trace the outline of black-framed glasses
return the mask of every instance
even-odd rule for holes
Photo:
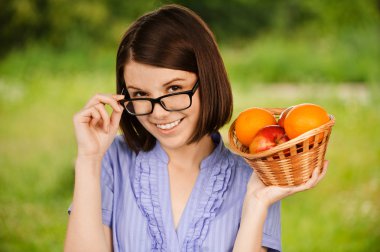
[[[184,110],[188,108],[192,105],[192,98],[197,89],[199,85],[199,81],[198,79],[194,86],[191,90],[164,95],[156,98],[131,98],[127,97],[119,102],[126,110],[130,114],[135,116],[139,116],[151,114],[153,112],[154,106],[157,103],[161,105],[164,110],[169,111],[179,111]],[[126,96],[126,91],[127,90],[123,89],[121,94]]]

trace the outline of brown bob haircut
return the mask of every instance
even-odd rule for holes
[[[120,94],[125,85],[124,72],[125,65],[132,60],[139,63],[160,67],[186,71],[197,74],[199,82],[199,91],[201,106],[200,115],[196,129],[188,143],[193,143],[198,141],[204,136],[218,130],[231,119],[233,107],[232,94],[230,85],[225,68],[216,43],[213,34],[202,19],[192,11],[180,5],[166,5],[137,19],[129,28],[124,35],[118,49],[116,64],[117,93]],[[148,151],[154,147],[156,139],[140,124],[137,118],[124,110],[120,123],[126,141],[130,148],[137,152],[141,150]]]

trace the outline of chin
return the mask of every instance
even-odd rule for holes
[[[161,146],[165,149],[173,149],[171,150],[179,149],[183,147],[188,145],[187,143],[190,138],[190,135],[186,136],[188,135],[180,134],[182,135],[170,136],[166,137],[156,136],[157,141],[159,141]]]

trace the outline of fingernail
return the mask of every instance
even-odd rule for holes
[[[124,95],[115,94],[117,95],[112,95],[112,98],[116,100],[124,98]]]

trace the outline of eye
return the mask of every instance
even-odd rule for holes
[[[136,98],[148,96],[146,95],[148,94],[142,91],[136,91],[131,93],[131,98]]]
[[[171,93],[178,92],[182,90],[182,87],[177,85],[173,85],[168,88],[169,93]]]

